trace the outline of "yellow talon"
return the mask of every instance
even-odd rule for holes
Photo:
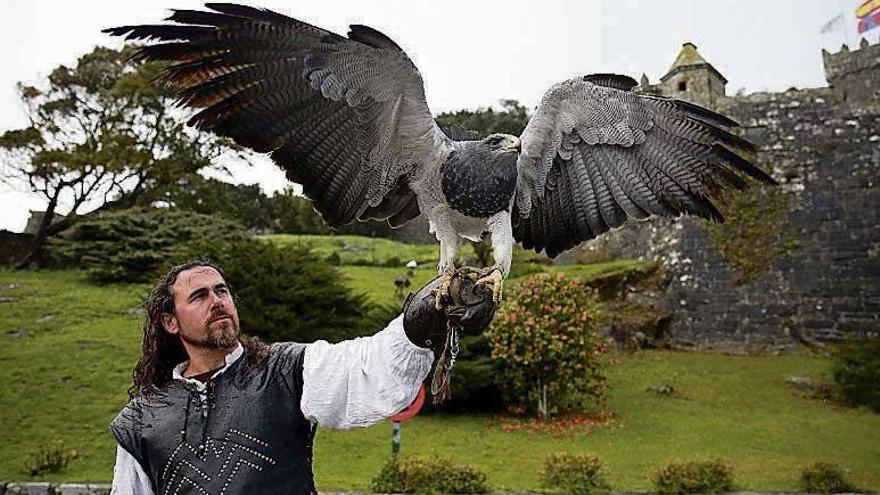
[[[502,301],[503,277],[500,269],[493,267],[489,274],[477,280],[475,284],[479,285],[492,284],[493,302],[497,305]]]
[[[435,307],[438,311],[443,308],[443,296],[449,296],[449,290],[452,280],[454,272],[446,269],[441,276],[441,281],[439,287],[432,290],[432,292],[435,298]]]

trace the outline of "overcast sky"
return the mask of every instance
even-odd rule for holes
[[[343,34],[350,23],[366,24],[387,34],[404,48],[422,72],[432,112],[496,105],[499,99],[515,98],[533,108],[549,85],[577,75],[594,72],[619,72],[638,78],[644,71],[654,83],[668,68],[684,41],[694,42],[702,55],[729,79],[727,91],[780,91],[790,87],[825,86],[821,58],[823,46],[835,51],[845,41],[854,46],[857,40],[853,11],[859,0],[597,0],[417,1],[341,0],[295,1],[267,0],[247,3],[267,7]],[[101,28],[124,24],[157,22],[168,13],[163,7],[198,8],[203,2],[177,1],[80,0],[76,2],[39,0],[4,0],[0,29],[0,132],[20,127],[26,122],[14,88],[17,81],[38,85],[57,64],[73,64],[77,57],[99,44],[119,46],[117,41],[100,33]],[[25,226],[29,209],[41,209],[45,204],[30,194],[0,185],[0,228],[19,231]],[[284,187],[284,177],[266,159],[249,168],[236,169],[229,182],[258,183],[269,193]],[[831,33],[820,34],[821,26],[843,12],[846,20]],[[879,27],[869,37],[875,43],[880,32]]]

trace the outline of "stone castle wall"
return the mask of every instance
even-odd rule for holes
[[[726,224],[715,230],[708,222],[691,217],[633,222],[586,247],[613,255],[659,260],[666,269],[671,283],[664,304],[675,313],[673,337],[704,347],[724,341],[758,345],[804,339],[833,340],[845,337],[880,336],[880,184],[880,105],[854,102],[837,88],[822,88],[778,93],[764,93],[725,99],[719,109],[741,123],[744,136],[759,147],[758,163],[782,184],[765,194],[777,194],[785,208],[776,208],[771,196],[760,197],[735,225]],[[737,255],[759,257],[778,250],[764,265],[752,266],[750,276],[745,282],[736,262]],[[739,246],[745,253],[730,252],[730,245]],[[719,207],[730,218],[730,205]],[[718,232],[731,238],[719,243]],[[876,78],[868,85],[878,88]]]
[[[871,46],[863,39],[858,50],[851,52],[845,44],[839,53],[832,54],[823,50],[823,60],[825,67],[825,74],[830,86],[843,96],[844,100],[862,104],[869,103],[880,104],[880,74],[880,43]]]

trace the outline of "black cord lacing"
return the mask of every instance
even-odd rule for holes
[[[210,410],[214,408],[213,400],[214,384],[213,380],[209,379],[206,385],[206,393],[203,414],[204,421],[203,422],[201,441],[199,447],[204,448],[205,446],[208,423],[210,414]]]
[[[187,404],[185,408],[185,416],[184,420],[183,427],[180,432],[181,436],[181,443],[184,443],[186,439],[186,430],[188,422],[190,411],[192,395],[191,391],[187,387]]]

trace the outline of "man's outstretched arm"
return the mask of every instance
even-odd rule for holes
[[[435,355],[442,353],[449,321],[459,325],[484,328],[491,320],[495,308],[489,290],[478,290],[469,279],[453,286],[450,293],[455,295],[440,309],[436,308],[433,292],[440,280],[434,279],[408,298],[402,313],[376,334],[334,344],[321,341],[308,345],[304,352],[302,373],[303,385],[301,409],[305,417],[327,428],[347,428],[370,425],[397,413],[413,402],[420,386],[430,371]]]
[[[305,350],[303,365],[303,390],[301,409],[306,418],[319,424],[323,427],[341,429],[362,426],[368,426],[396,413],[408,406],[414,399],[419,387],[430,371],[434,356],[430,349],[418,347],[407,338],[403,328],[403,314],[388,323],[386,328],[371,336],[330,344],[325,341],[319,341],[309,345]]]

